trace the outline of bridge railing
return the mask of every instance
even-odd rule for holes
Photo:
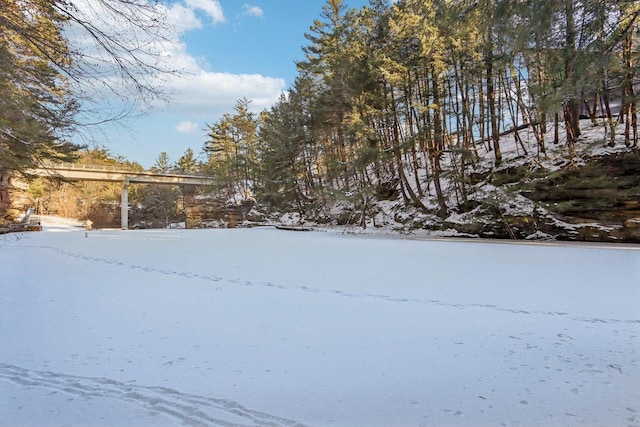
[[[47,169],[66,169],[89,170],[112,171],[139,172],[146,172],[143,170],[137,170],[134,168],[125,166],[105,165],[93,165],[73,163],[53,162],[47,162],[42,164],[42,168]]]
[[[66,163],[60,162],[58,163],[48,162],[41,165],[42,169],[49,169],[53,170],[60,169],[85,170],[89,170],[109,172],[131,173],[150,174],[154,174],[155,172],[143,169],[142,170],[131,167],[117,165],[95,165],[72,163]],[[195,172],[168,171],[168,172],[160,174],[165,175],[176,175],[183,176],[204,177],[208,176],[206,174]]]

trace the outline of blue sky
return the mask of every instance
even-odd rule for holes
[[[148,168],[152,166],[161,152],[167,152],[171,161],[175,161],[189,148],[199,155],[206,137],[205,126],[217,121],[224,113],[232,111],[237,99],[244,97],[250,99],[256,112],[268,107],[292,84],[297,74],[294,61],[303,59],[302,46],[309,45],[304,36],[315,19],[320,17],[325,0],[173,0],[162,4],[176,28],[175,45],[168,49],[168,55],[177,67],[188,70],[188,76],[174,77],[163,83],[174,95],[168,105],[156,105],[152,111],[143,117],[132,117],[119,123],[104,124],[91,132],[88,140],[85,134],[85,141],[108,149],[115,155],[121,155]],[[369,0],[344,0],[348,8],[358,8],[369,4]]]

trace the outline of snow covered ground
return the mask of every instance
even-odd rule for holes
[[[640,247],[521,244],[406,240],[323,232],[291,232],[267,228],[224,230],[86,231],[26,233],[0,236],[0,426],[298,426],[640,426]]]

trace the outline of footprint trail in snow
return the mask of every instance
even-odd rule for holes
[[[54,393],[62,393],[83,398],[107,398],[114,399],[144,408],[151,413],[163,414],[191,427],[206,427],[215,426],[228,427],[257,426],[280,427],[303,427],[303,425],[294,421],[249,409],[234,401],[200,396],[182,393],[170,388],[144,386],[116,381],[111,379],[75,376],[47,371],[31,370],[8,364],[0,363],[0,380],[6,380],[19,386],[45,388]]]

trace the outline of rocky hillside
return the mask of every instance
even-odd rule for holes
[[[526,130],[519,135],[525,140],[526,155],[516,146],[511,136],[501,139],[504,161],[498,169],[493,167],[491,153],[486,151],[470,176],[467,202],[461,205],[454,200],[448,200],[448,206],[454,206],[445,218],[438,216],[436,202],[430,198],[425,204],[433,207],[433,213],[410,207],[402,207],[393,194],[390,200],[378,200],[370,211],[374,213],[363,222],[361,214],[343,203],[337,203],[327,212],[312,218],[301,218],[293,213],[278,216],[277,222],[311,225],[326,224],[343,227],[350,232],[390,231],[421,236],[458,236],[505,239],[534,239],[640,243],[640,152],[619,142],[612,148],[605,143],[608,138],[602,125],[594,126],[588,121],[583,121],[583,133],[573,156],[569,156],[567,148],[563,143],[554,144],[549,140],[547,154],[536,153],[536,145]]]

